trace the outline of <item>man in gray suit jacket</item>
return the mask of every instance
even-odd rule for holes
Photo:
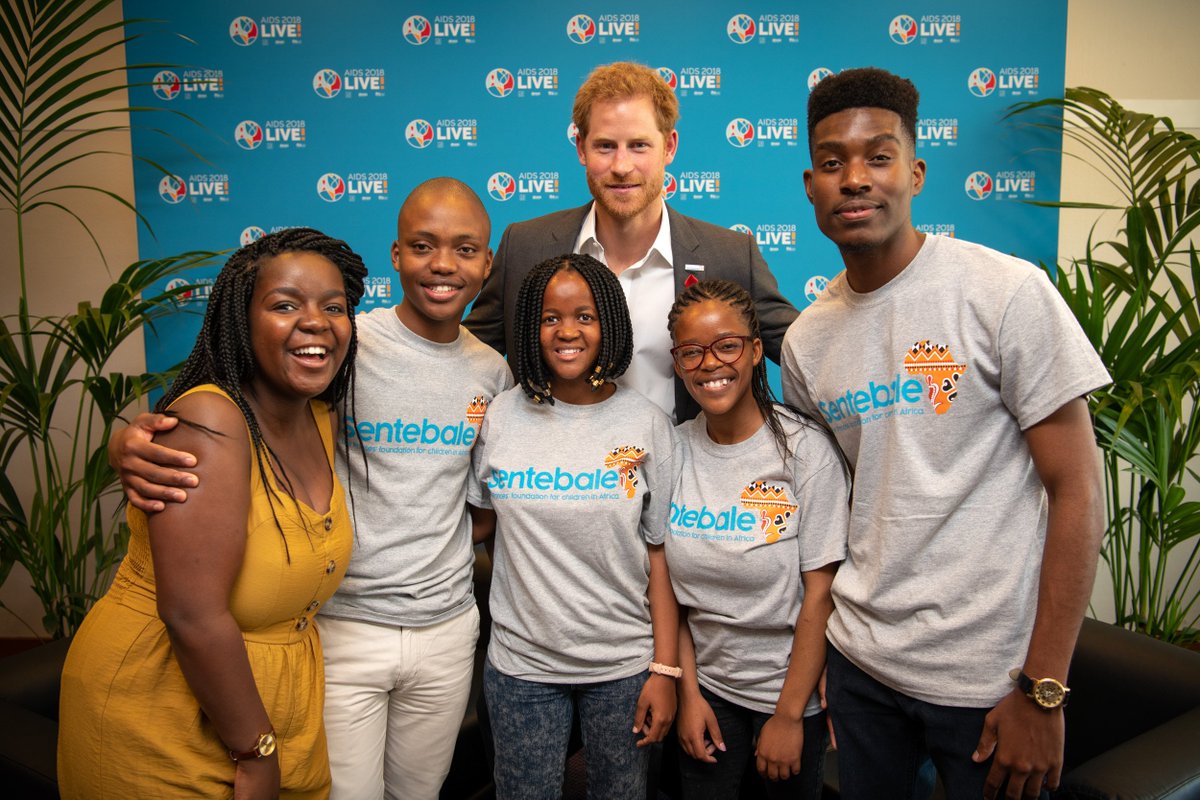
[[[581,87],[574,100],[573,119],[578,130],[577,149],[594,203],[511,225],[505,230],[493,261],[492,271],[464,324],[482,340],[505,354],[513,347],[512,317],[520,284],[532,266],[548,258],[570,252],[588,253],[602,261],[618,276],[629,303],[634,331],[634,360],[621,382],[643,393],[680,421],[695,417],[699,409],[679,380],[675,381],[665,317],[676,294],[696,279],[726,279],[746,287],[756,302],[766,355],[777,362],[783,335],[799,313],[780,293],[753,237],[685,216],[666,206],[661,197],[665,166],[673,160],[678,145],[676,96],[652,68],[627,62],[597,67]]]

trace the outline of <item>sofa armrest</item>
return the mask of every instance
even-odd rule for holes
[[[1070,704],[1066,710],[1067,739],[1065,761],[1068,772],[1130,740],[1200,706],[1200,654],[1119,627],[1085,618],[1075,650],[1068,682],[1072,689]]]
[[[1200,708],[1196,708],[1081,764],[1064,776],[1057,798],[1067,798],[1071,800],[1192,800],[1200,798],[1200,751],[1196,748],[1200,739]]]
[[[58,719],[59,693],[62,669],[70,644],[70,639],[61,639],[0,659],[0,699],[7,700],[53,721]]]
[[[0,699],[0,782],[5,796],[25,798],[57,798],[56,759],[57,735],[58,727],[56,722],[8,700]]]

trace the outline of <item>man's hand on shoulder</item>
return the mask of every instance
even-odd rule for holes
[[[986,715],[982,734],[972,759],[981,763],[994,754],[994,759],[985,782],[984,799],[989,800],[1003,796],[1009,800],[1038,797],[1043,786],[1052,791],[1058,787],[1062,769],[1065,737],[1065,722],[1062,708],[1044,711],[1028,696],[1016,688]],[[1007,778],[1007,791],[1002,796],[1000,790]]]
[[[193,454],[171,449],[154,443],[154,434],[174,429],[179,422],[176,418],[161,414],[142,413],[127,427],[113,432],[108,444],[109,463],[117,472],[126,496],[131,505],[147,513],[163,511],[166,502],[183,503],[187,498],[186,488],[195,488],[199,480],[194,474],[174,468],[191,468],[197,464]]]

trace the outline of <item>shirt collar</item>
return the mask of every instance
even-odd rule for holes
[[[584,220],[573,252],[589,254],[604,261],[604,248],[596,237],[596,205],[594,200]],[[669,216],[665,201],[660,200],[662,211],[659,230],[648,252],[640,259],[639,263],[645,262],[651,254],[657,251],[667,265],[673,265],[673,256]]]

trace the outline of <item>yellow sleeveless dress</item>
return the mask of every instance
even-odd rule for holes
[[[58,770],[62,798],[232,798],[235,766],[181,673],[163,623],[157,615],[155,582],[146,516],[130,506],[127,517],[132,532],[128,552],[111,587],[88,614],[71,646],[62,675]],[[340,482],[334,473],[330,513],[321,515],[279,491],[268,469],[269,485],[264,485],[254,459],[247,470],[252,489],[244,560],[230,599],[230,608],[241,629],[256,685],[278,737],[282,798],[327,798],[330,780],[323,716],[324,677],[321,647],[313,616],[341,582],[351,553],[352,531]],[[332,467],[333,434],[326,404],[314,400],[310,406]],[[282,537],[269,507],[268,492],[274,493]],[[212,384],[191,389],[227,395]],[[204,531],[196,531],[196,547],[204,546]]]

